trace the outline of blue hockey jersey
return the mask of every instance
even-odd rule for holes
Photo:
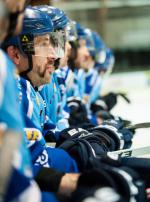
[[[21,142],[19,150],[17,154],[18,156],[15,161],[18,162],[16,168],[23,174],[30,176],[32,175],[31,168],[30,158],[28,148],[27,150],[26,140],[23,131],[24,123],[22,117],[21,109],[19,108],[18,101],[18,92],[17,85],[15,77],[15,69],[13,64],[4,53],[0,50],[0,59],[1,57],[0,64],[0,114],[0,123],[4,123],[7,125],[8,129],[12,129],[14,131],[19,132],[21,136],[22,134],[21,141]]]

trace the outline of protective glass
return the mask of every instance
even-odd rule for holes
[[[77,34],[76,25],[74,21],[70,21],[67,25],[65,29],[66,36],[66,40],[70,42],[70,41],[74,41],[77,40]]]
[[[88,29],[85,30],[86,36],[85,34],[86,45],[89,51],[95,51],[95,46],[94,41],[92,36],[92,32]]]
[[[56,59],[59,58],[60,58],[64,56],[65,42],[64,32],[62,31],[56,31],[48,34],[38,35],[28,34],[24,35],[20,35],[20,45],[23,52],[28,55],[32,55],[44,57],[50,57],[52,54]]]
[[[106,58],[106,51],[107,50],[103,49],[97,53],[96,56],[96,62],[101,63],[99,64],[103,64],[105,62]]]
[[[56,53],[56,57],[59,58],[63,58],[65,53],[65,40],[66,42],[65,35],[65,31],[61,30],[57,30],[51,33],[51,40],[54,45]]]

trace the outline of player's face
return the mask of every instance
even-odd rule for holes
[[[80,39],[78,43],[79,43],[79,46],[77,50],[77,58],[75,59],[75,63],[76,67],[81,68],[85,68],[85,67],[87,64],[87,59],[89,56],[89,52],[86,46],[86,41],[84,39]]]
[[[66,41],[65,46],[65,52],[64,57],[60,59],[60,65],[58,66],[63,67],[67,66],[69,57],[71,53],[71,46],[68,41],[67,43]]]
[[[50,39],[50,35],[46,34],[47,35],[37,36],[34,40],[35,55],[33,57],[32,55],[33,65],[33,69],[31,72],[34,76],[35,81],[37,84],[39,86],[50,82],[51,75],[53,72],[55,68],[54,67],[54,63],[56,59],[56,53],[54,48],[52,44],[51,43]]]

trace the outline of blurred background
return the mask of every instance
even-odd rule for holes
[[[105,42],[107,46],[113,49],[115,57],[115,64],[112,75],[104,81],[103,92],[113,91],[118,92],[126,92],[131,101],[130,105],[120,99],[117,106],[113,110],[114,114],[130,120],[134,123],[150,121],[150,0],[41,0],[34,0],[30,2],[32,5],[43,4],[48,4],[55,6],[64,10],[70,18],[81,23],[84,26],[97,31]],[[140,146],[149,145],[150,141],[150,129],[143,129],[138,132],[135,138],[133,146]]]

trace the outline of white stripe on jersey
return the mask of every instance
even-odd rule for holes
[[[32,117],[33,109],[33,103],[30,96],[31,91],[31,87],[29,82],[28,81],[26,82],[27,86],[27,91],[26,91],[29,104],[28,107],[27,115],[30,119]]]
[[[23,191],[19,196],[12,201],[13,202],[17,202],[15,201],[22,202],[41,202],[42,200],[41,192],[37,184],[32,180],[30,186]]]

